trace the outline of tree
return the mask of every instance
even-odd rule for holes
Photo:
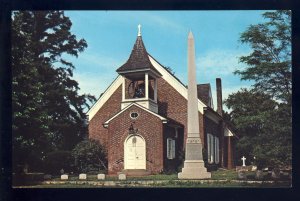
[[[78,95],[79,86],[77,82],[72,79],[74,67],[72,63],[64,59],[65,55],[78,56],[87,46],[85,39],[77,40],[75,35],[70,32],[72,24],[69,18],[65,16],[63,11],[17,11],[12,13],[12,92],[13,126],[13,163],[15,168],[17,164],[23,164],[28,163],[33,168],[38,168],[48,152],[59,149],[71,150],[86,134],[86,118],[84,112],[84,108],[89,107],[88,101],[94,102],[95,98],[90,95]]]
[[[103,146],[97,141],[90,139],[89,140],[85,140],[76,145],[76,146],[72,151],[72,155],[75,160],[75,166],[77,170],[77,171],[82,172],[97,171],[102,170],[107,170],[107,154]]]
[[[247,56],[240,57],[240,62],[247,64],[247,68],[243,70],[237,70],[235,73],[241,76],[241,80],[255,80],[254,88],[270,95],[276,99],[286,103],[291,104],[292,83],[291,62],[291,11],[282,10],[280,11],[263,13],[263,15],[268,21],[262,24],[252,25],[241,35],[241,42],[250,45],[253,51]]]
[[[262,15],[268,20],[264,24],[252,25],[241,35],[241,42],[250,45],[253,51],[247,56],[241,56],[239,61],[248,65],[243,69],[234,73],[240,75],[242,80],[253,80],[254,84],[250,90],[243,89],[230,95],[225,103],[230,110],[230,118],[237,129],[240,139],[237,145],[238,154],[246,155],[249,154],[247,158],[254,162],[261,168],[265,166],[277,167],[282,166],[291,166],[292,126],[291,99],[292,95],[291,64],[291,11],[278,11],[274,12],[267,12]]]
[[[225,103],[232,110],[230,114],[235,127],[238,131],[240,140],[238,141],[237,148],[237,157],[240,158],[245,155],[248,161],[257,164],[259,168],[270,166],[283,166],[291,163],[291,147],[292,143],[291,138],[291,132],[290,127],[291,123],[290,119],[286,117],[291,115],[285,104],[278,104],[276,101],[272,100],[270,95],[253,90],[241,89],[241,90],[229,96]]]

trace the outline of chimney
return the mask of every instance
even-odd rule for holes
[[[216,91],[217,95],[216,93],[217,97],[217,113],[221,115],[222,117],[222,109],[223,111],[222,104],[222,89],[221,78],[216,78]]]

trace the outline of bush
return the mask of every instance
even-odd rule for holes
[[[104,148],[99,142],[95,140],[89,139],[90,140],[85,140],[76,145],[76,146],[72,151],[72,155],[75,161],[75,170],[79,172],[98,172],[102,170],[107,170],[107,154]]]
[[[51,152],[46,156],[45,161],[45,165],[44,169],[45,173],[54,174],[61,174],[60,170],[63,169],[65,173],[68,172],[72,171],[72,167],[74,159],[73,159],[70,151],[60,151],[62,150],[58,151]]]

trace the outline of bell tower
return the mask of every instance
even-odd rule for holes
[[[122,98],[121,109],[125,108],[125,107],[134,102],[156,113],[158,112],[157,99],[157,79],[162,76],[155,68],[150,61],[147,51],[142,40],[141,31],[141,25],[138,25],[138,35],[132,51],[129,58],[127,62],[117,69],[117,73],[121,75],[123,80],[122,87]]]

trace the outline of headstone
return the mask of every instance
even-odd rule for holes
[[[238,171],[238,179],[244,179],[242,180],[247,179],[247,175],[246,175],[245,171]]]
[[[258,180],[262,180],[264,176],[263,173],[263,171],[261,170],[257,170],[255,176],[256,179]]]
[[[202,150],[203,146],[201,140],[199,131],[199,127],[198,104],[197,90],[196,73],[195,55],[194,38],[192,33],[190,30],[188,37],[188,93],[187,98],[188,96],[187,105],[187,136],[185,150],[185,157],[184,166],[181,172],[178,173],[178,179],[200,179],[211,178],[211,173],[205,168],[203,159]]]
[[[253,165],[251,169],[251,171],[256,171],[257,170],[257,166],[255,166]]]
[[[126,174],[122,173],[121,172],[118,176],[118,179],[121,180],[126,180]]]
[[[98,174],[97,177],[98,180],[105,180],[105,174]]]
[[[48,174],[46,174],[45,176],[44,174],[44,179],[47,180],[52,179],[52,176]]]
[[[67,174],[63,174],[62,176],[61,174],[61,180],[68,180],[68,175]]]
[[[245,164],[246,158],[244,156],[240,159],[243,161],[243,165],[241,165],[245,167],[246,165]]]
[[[79,174],[79,180],[86,180],[87,179],[87,175],[85,174]]]

